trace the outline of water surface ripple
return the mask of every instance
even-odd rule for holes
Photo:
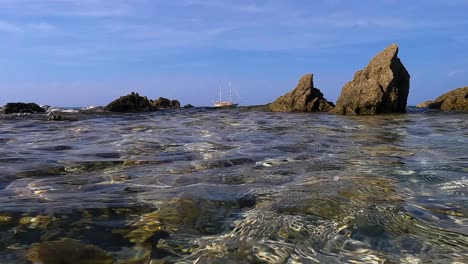
[[[464,113],[447,113],[410,108],[407,114],[376,116],[350,117],[325,114],[283,113],[270,113],[248,108],[224,109],[195,108],[138,114],[78,114],[79,122],[45,122],[45,116],[25,117],[0,116],[0,263],[148,263],[163,260],[167,263],[468,263],[468,115]]]

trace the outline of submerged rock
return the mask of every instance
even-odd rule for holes
[[[135,112],[152,111],[156,110],[151,104],[147,97],[143,97],[136,93],[132,92],[131,94],[121,97],[113,101],[106,106],[105,105],[105,109],[114,112]]]
[[[98,264],[110,264],[114,263],[114,259],[103,250],[96,246],[83,244],[77,241],[69,239],[63,239],[65,240],[46,242],[33,245],[28,252],[27,258],[34,263],[53,264],[65,263]]]
[[[46,111],[38,105],[34,103],[24,103],[18,102],[16,103],[8,103],[2,108],[1,108],[0,112],[4,114],[25,113],[35,114],[36,113],[43,113]]]
[[[276,101],[269,105],[269,110],[276,112],[325,112],[330,111],[334,107],[333,103],[326,100],[320,90],[314,87],[313,80],[313,74],[306,74],[300,79],[299,83],[296,88],[292,91],[278,98]]]
[[[373,58],[365,69],[358,71],[355,75],[353,80],[349,82],[344,86],[337,102],[336,106],[332,112],[337,114],[352,115],[369,115],[398,112],[402,113],[406,112],[407,99],[410,86],[410,76],[406,69],[398,57],[398,46],[393,44]]]
[[[418,107],[428,108],[435,109],[439,109],[445,111],[468,111],[468,87],[462,87],[464,88],[459,88],[448,92],[440,96],[433,101],[427,101],[423,103],[418,105]]]

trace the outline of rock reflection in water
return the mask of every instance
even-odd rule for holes
[[[467,172],[468,119],[464,113],[425,112],[412,109],[406,114],[395,115],[348,117],[325,114],[283,113],[268,113],[249,108],[225,109],[193,108],[152,113],[121,115],[77,114],[80,121],[63,123],[45,123],[41,115],[32,119],[3,116],[0,125],[0,263],[313,263],[466,263],[468,259]]]

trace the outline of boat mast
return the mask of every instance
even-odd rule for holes
[[[229,81],[229,102],[232,102],[232,94],[231,81]]]
[[[221,103],[222,100],[221,87],[219,87],[219,100]]]

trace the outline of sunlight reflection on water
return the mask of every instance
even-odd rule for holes
[[[303,114],[269,113],[246,108],[216,110],[196,108],[141,114],[109,115],[79,114],[80,121],[52,123],[41,117],[29,118],[1,117],[0,125],[0,262],[28,263],[26,259],[39,262],[80,259],[66,248],[73,247],[79,252],[92,253],[91,263],[112,263],[116,260],[148,264],[150,259],[184,263],[303,263],[384,263],[465,262],[468,258],[468,159],[466,153],[468,142],[468,114],[409,109],[409,114],[359,117],[334,116],[327,114]]]

